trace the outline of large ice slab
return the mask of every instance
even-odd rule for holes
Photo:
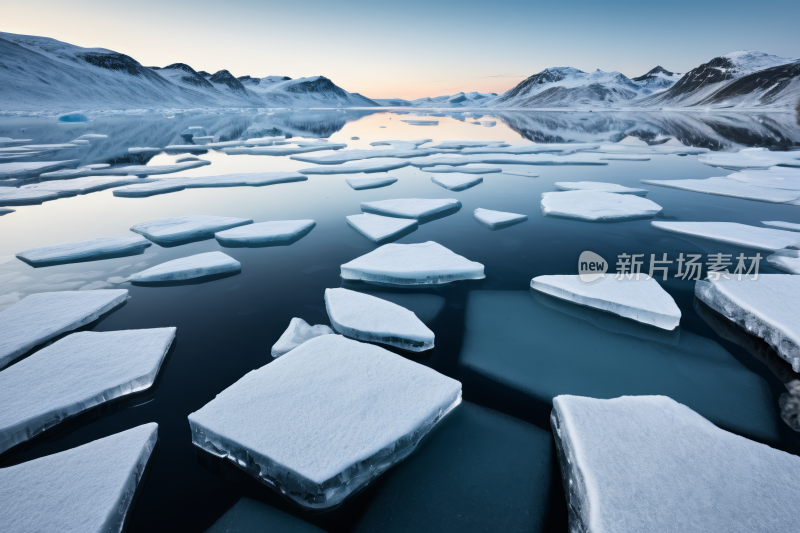
[[[0,186],[0,206],[15,205],[23,205],[43,202],[59,198],[60,194],[58,191],[41,190],[9,187],[4,187]]]
[[[771,203],[785,203],[796,204],[800,203],[800,191],[783,190],[756,186],[730,178],[710,178],[706,179],[668,180],[640,180],[645,184],[721,196],[725,196]]]
[[[387,217],[366,213],[367,214],[351,215],[346,217],[347,223],[357,231],[372,241],[378,243],[382,243],[398,235],[408,233],[414,230],[418,227],[418,223],[416,219],[407,219],[392,217]]]
[[[746,148],[734,153],[728,152],[716,152],[699,156],[698,161],[707,165],[732,170],[744,170],[749,169],[766,170],[774,166],[800,167],[800,153],[791,151],[785,152],[771,151],[765,148]]]
[[[0,312],[0,368],[3,368],[35,346],[66,332],[76,329],[95,320],[105,313],[124,302],[128,294],[128,290],[109,290],[48,292],[29,295],[17,303]]]
[[[775,166],[765,170],[747,170],[730,174],[728,178],[755,186],[796,191],[800,189],[800,168],[795,168],[779,167]]]
[[[142,236],[104,237],[58,245],[30,249],[16,254],[17,258],[34,265],[43,263],[58,262],[68,262],[119,254],[131,254],[139,252],[152,244]]]
[[[425,351],[434,347],[434,333],[411,311],[386,300],[362,293],[341,288],[329,289],[325,290],[325,302],[328,315],[334,330],[344,335],[358,340],[389,345],[415,352]]]
[[[388,177],[364,178],[347,179],[346,181],[350,187],[356,190],[360,190],[384,187],[392,184],[396,182],[397,178],[386,176]]]
[[[473,166],[467,165],[461,166],[439,165],[424,168],[426,172],[437,173],[452,173],[479,174],[498,173],[503,171],[500,167],[484,166],[477,165]]]
[[[671,296],[652,278],[646,279],[646,275],[640,275],[638,280],[634,278],[629,279],[624,276],[620,279],[613,275],[608,275],[588,283],[583,281],[576,275],[546,275],[533,278],[530,284],[531,288],[555,297],[608,312],[667,330],[675,329],[679,325],[681,313]]]
[[[157,439],[158,424],[149,423],[58,453],[0,469],[0,530],[7,532],[117,532],[122,530],[131,504]]]
[[[452,173],[441,176],[430,177],[432,182],[449,190],[460,191],[468,189],[478,184],[483,182],[483,177],[470,174]]]
[[[760,274],[757,279],[747,278],[739,281],[735,276],[728,279],[697,281],[695,285],[695,295],[710,307],[749,332],[763,339],[774,348],[781,357],[791,364],[794,372],[800,372],[800,328],[797,323],[797,317],[800,310],[800,277],[787,274]]]
[[[39,176],[44,173],[77,166],[80,160],[72,160],[41,162],[18,162],[0,163],[0,180],[26,178]]]
[[[534,178],[539,177],[539,174],[534,172],[533,170],[515,169],[504,169],[502,174]]]
[[[303,343],[288,355],[249,373],[189,417],[194,445],[214,455],[227,458],[285,496],[306,507],[318,509],[330,508],[407,456],[435,424],[461,401],[461,383],[376,346],[350,340],[338,335],[323,335]]]
[[[581,151],[585,151],[597,149],[601,146],[597,144],[581,143],[542,143],[517,146],[509,146],[505,147],[497,146],[469,147],[465,147],[462,151],[463,154],[529,154],[552,153],[560,153],[569,154]]]
[[[761,223],[767,226],[784,229],[797,232],[800,232],[800,224],[795,223],[791,223],[780,221],[762,221]]]
[[[274,146],[241,147],[226,148],[222,150],[229,155],[257,155],[288,156],[310,152],[328,150],[338,150],[346,147],[346,144],[338,143],[314,143],[301,146],[282,145]]]
[[[215,237],[221,244],[250,244],[283,243],[293,241],[305,235],[315,227],[316,221],[308,219],[301,220],[285,220],[261,222],[222,231],[215,233]]]
[[[290,322],[290,324],[278,340],[272,347],[271,352],[272,357],[279,357],[287,353],[313,338],[323,335],[327,335],[335,333],[331,328],[325,325],[316,325],[312,326],[300,318],[294,317]]]
[[[613,183],[589,181],[581,181],[579,182],[557,182],[554,184],[557,190],[564,191],[587,190],[599,191],[613,193],[623,194],[646,195],[648,191],[644,189],[632,188]]]
[[[63,170],[41,174],[41,178],[50,180],[55,179],[65,179],[92,176],[119,176],[123,175],[140,176],[158,175],[178,172],[212,164],[206,160],[196,160],[181,163],[158,165],[132,165],[108,168],[96,168],[92,165],[69,170]]]
[[[472,164],[495,164],[538,165],[550,166],[555,165],[608,165],[608,163],[600,160],[592,154],[562,155],[530,154],[519,155],[513,154],[441,154],[421,157],[415,157],[408,160],[411,165],[420,168],[439,165],[458,166]]]
[[[485,141],[463,140],[447,140],[449,141],[444,141],[432,146],[432,148],[439,149],[453,149],[460,150],[465,148],[478,147],[490,147],[488,146],[498,147],[509,146],[502,141]]]
[[[661,206],[649,200],[634,195],[584,190],[575,191],[543,193],[541,203],[542,213],[546,216],[553,216],[592,221],[611,221],[653,217],[662,210]]]
[[[253,223],[252,219],[244,219],[229,217],[191,215],[185,216],[156,219],[145,222],[139,223],[131,227],[131,231],[138,233],[159,244],[169,244],[197,238],[211,237],[215,233],[232,228]]]
[[[181,258],[166,262],[129,276],[130,281],[134,282],[145,283],[180,281],[215,275],[237,272],[241,271],[241,263],[221,252],[214,251]]]
[[[348,150],[343,150],[333,154],[310,156],[296,155],[290,157],[290,159],[322,165],[336,165],[353,161],[358,161],[377,158],[401,158],[418,157],[444,152],[441,150],[436,150],[424,148],[422,149],[412,148],[408,149],[389,148],[381,149]]]
[[[183,178],[163,179],[152,183],[132,185],[115,190],[113,195],[121,197],[144,197],[178,191],[186,189],[199,188],[239,187],[246,186],[257,187],[282,183],[287,183],[307,180],[307,176],[294,172],[265,172],[261,173],[249,173],[191,178]]]
[[[781,249],[766,257],[767,262],[776,269],[792,274],[800,274],[800,250]]]
[[[128,185],[150,183],[158,180],[153,178],[121,177],[94,176],[70,179],[51,180],[33,184],[24,185],[19,189],[30,190],[35,190],[55,192],[62,196],[82,194]]]
[[[353,260],[341,266],[341,277],[346,280],[359,280],[394,285],[435,285],[462,280],[473,280],[485,278],[483,265],[469,260],[432,241],[414,244],[386,244],[371,252]]]
[[[800,488],[800,458],[724,431],[684,405],[664,396],[629,396],[607,400],[573,396],[557,396],[555,400],[551,420],[569,511],[570,531],[578,533],[620,532],[707,532],[714,531],[736,533],[791,531],[797,527],[793,510],[794,496]]]
[[[479,208],[475,208],[474,216],[477,221],[486,227],[493,230],[500,229],[521,223],[529,219],[526,215],[496,211]]]
[[[598,149],[590,151],[602,154],[609,154],[632,155],[638,154],[645,155],[677,155],[681,156],[705,154],[709,152],[709,148],[683,146],[663,145],[643,146],[645,145],[634,145],[619,143],[607,144],[601,145]]]
[[[322,165],[315,167],[301,169],[297,172],[304,174],[336,174],[384,172],[401,168],[409,165],[409,160],[400,158],[385,157],[372,159],[354,161],[338,165]]]
[[[68,418],[106,402],[151,388],[162,362],[175,336],[176,327],[105,332],[81,332],[72,334],[42,349],[31,356],[0,372],[0,405],[5,406],[0,413],[0,453],[28,440]]]
[[[774,251],[784,248],[791,248],[796,249],[800,248],[800,234],[781,230],[751,226],[743,224],[726,222],[667,222],[655,221],[650,224],[659,229],[673,233],[715,241],[754,249]]]
[[[455,199],[427,199],[410,198],[406,199],[395,199],[366,202],[361,202],[360,206],[363,211],[381,215],[395,217],[420,219],[430,217],[445,212],[457,209],[461,207],[461,202]]]

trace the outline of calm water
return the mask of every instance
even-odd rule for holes
[[[723,244],[684,239],[651,228],[649,220],[601,224],[542,217],[539,203],[541,193],[555,190],[553,182],[591,180],[638,187],[640,179],[705,178],[730,174],[698,163],[696,157],[654,156],[650,162],[611,161],[608,166],[519,167],[538,171],[540,178],[487,174],[482,184],[462,192],[448,191],[430,182],[431,174],[409,167],[388,173],[400,180],[389,187],[354,192],[344,179],[363,175],[309,176],[309,181],[256,188],[195,189],[146,198],[116,198],[110,190],[22,207],[0,220],[0,310],[31,293],[76,289],[93,281],[126,276],[167,260],[220,249],[243,264],[240,275],[165,288],[115,284],[130,291],[130,301],[88,328],[96,331],[177,326],[178,337],[151,393],[93,411],[0,458],[5,466],[58,452],[150,421],[159,423],[159,442],[130,521],[130,531],[203,531],[244,495],[267,502],[331,531],[348,531],[364,516],[377,525],[375,506],[383,505],[381,480],[334,512],[310,515],[288,504],[235,469],[194,451],[186,418],[249,371],[271,362],[270,348],[294,316],[313,324],[328,323],[323,297],[324,288],[342,286],[338,266],[377,247],[346,224],[344,216],[359,213],[360,201],[410,197],[459,199],[464,206],[457,213],[425,224],[395,242],[414,243],[432,240],[485,265],[486,279],[408,293],[358,284],[347,288],[385,293],[418,312],[436,333],[436,348],[415,360],[464,381],[464,399],[511,415],[549,431],[546,416],[551,396],[562,393],[608,396],[624,394],[670,394],[727,429],[797,454],[797,435],[779,417],[778,399],[792,371],[760,344],[694,303],[693,282],[672,279],[662,284],[682,310],[680,339],[674,342],[624,330],[632,326],[532,297],[520,300],[532,277],[545,274],[574,274],[579,253],[590,249],[614,264],[619,254],[710,253],[754,253]],[[471,124],[475,117],[449,114],[436,126],[412,126],[400,121],[413,117],[384,112],[322,111],[313,113],[115,116],[98,118],[87,124],[62,125],[50,119],[0,118],[0,136],[34,139],[36,143],[65,142],[85,133],[107,133],[109,140],[81,153],[82,163],[170,163],[183,154],[159,155],[151,159],[127,156],[127,147],[181,144],[180,131],[200,124],[223,140],[262,134],[274,127],[298,136],[323,136],[352,148],[368,148],[370,142],[390,139],[493,140],[511,143],[581,141],[640,143],[669,140],[716,149],[745,145],[785,148],[800,142],[800,129],[792,116],[551,113],[484,116],[480,120],[497,120],[494,127]],[[314,219],[318,223],[311,233],[292,245],[260,248],[225,248],[212,239],[166,248],[154,244],[141,255],[35,269],[13,258],[15,253],[34,247],[127,233],[132,224],[156,218],[193,214],[243,217],[255,220]],[[657,220],[726,221],[758,225],[762,219],[800,223],[800,208],[651,187],[647,198],[664,207]],[[213,151],[199,156],[213,164],[178,175],[196,176],[307,168],[310,164],[272,156],[231,156]],[[471,216],[478,207],[527,214],[529,221],[500,231],[488,231]],[[551,528],[565,530],[566,514],[558,497],[550,497]],[[470,467],[474,477],[499,468],[496,457]],[[478,512],[497,513],[494,502],[475,503]],[[434,444],[435,432],[427,444],[444,458],[449,448]],[[402,463],[393,481],[414,491],[413,482],[402,483]],[[557,475],[555,461],[536,466]],[[515,369],[525,374],[519,379],[502,377]],[[480,414],[464,423],[484,423]],[[759,349],[771,359],[753,357]],[[487,359],[492,349],[502,356]]]

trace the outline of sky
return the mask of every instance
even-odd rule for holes
[[[765,4],[739,1],[698,1],[674,0],[670,2],[563,0],[555,3],[532,0],[497,2],[466,0],[382,2],[359,0],[322,1],[192,0],[102,0],[39,0],[35,2],[0,0],[0,31],[50,37],[80,46],[107,48],[130,56],[146,66],[163,66],[179,61],[212,73],[225,68],[235,76],[285,75],[294,78],[324,74],[342,88],[373,98],[415,98],[471,91],[503,93],[530,75],[552,66],[570,66],[586,71],[619,71],[630,77],[641,75],[657,65],[682,73],[717,56],[734,50],[751,49],[791,58],[800,58],[799,1],[778,0]]]

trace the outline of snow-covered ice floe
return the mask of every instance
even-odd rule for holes
[[[0,368],[4,367],[34,347],[64,333],[90,323],[126,300],[129,291],[122,289],[108,290],[48,292],[29,295],[17,303],[0,312]]]
[[[478,184],[483,182],[483,177],[470,174],[453,173],[442,176],[437,176],[431,177],[431,181],[436,184],[449,190],[460,191],[468,189]]]
[[[800,168],[791,168],[774,166],[766,170],[746,170],[729,174],[728,178],[746,183],[750,185],[761,187],[796,191],[800,190]]]
[[[229,155],[260,155],[283,156],[326,150],[338,150],[346,147],[346,144],[330,143],[316,143],[303,146],[279,145],[280,146],[243,147],[225,148],[223,151]]]
[[[342,288],[327,288],[325,292],[325,302],[328,315],[334,330],[339,333],[357,340],[384,344],[416,352],[425,351],[434,347],[434,334],[412,311],[388,301],[366,294]]]
[[[756,186],[731,178],[716,177],[705,179],[670,180],[641,180],[642,183],[661,187],[671,188],[714,195],[723,196],[773,203],[800,204],[800,190],[785,190]]]
[[[132,165],[107,168],[108,167],[97,168],[93,165],[67,170],[62,170],[41,174],[41,178],[50,180],[57,179],[66,179],[93,176],[119,176],[123,175],[140,176],[159,175],[173,173],[196,168],[203,166],[210,165],[211,161],[201,160],[194,160],[181,163],[158,165]]]
[[[132,185],[115,190],[114,195],[120,197],[144,197],[178,191],[186,189],[199,188],[240,187],[246,186],[257,187],[269,185],[302,181],[307,181],[307,177],[296,172],[264,172],[262,173],[249,173],[199,177],[194,178],[186,177],[159,180],[151,183]]]
[[[674,233],[694,237],[760,250],[774,251],[785,248],[800,249],[800,234],[789,231],[751,226],[743,224],[727,222],[668,222],[654,221],[650,223],[655,228]]]
[[[117,532],[122,530],[131,504],[157,439],[159,426],[155,423],[148,423],[68,450],[0,469],[0,530],[7,532],[55,531],[62,532]]]
[[[476,280],[485,278],[483,265],[469,260],[432,241],[414,244],[386,244],[369,253],[355,259],[341,266],[341,277],[346,280],[359,280],[377,283],[403,286],[414,285],[437,285],[462,280]]]
[[[379,158],[403,158],[418,157],[440,153],[447,153],[448,151],[429,149],[425,148],[421,149],[414,148],[410,149],[385,148],[384,149],[343,150],[333,154],[310,156],[295,155],[289,158],[294,160],[322,165],[336,165],[349,162],[356,161]]]
[[[601,145],[598,149],[590,151],[602,154],[629,155],[677,155],[681,156],[706,154],[710,151],[706,148],[683,146],[659,145],[651,146],[641,146],[618,143]]]
[[[601,161],[592,154],[562,155],[526,154],[521,155],[509,154],[440,154],[408,159],[410,165],[421,168],[440,165],[457,166],[472,164],[486,164],[495,165],[504,164],[527,165],[542,165],[546,166],[559,165],[608,165],[606,161]]]
[[[586,306],[595,308],[667,330],[672,330],[679,326],[681,313],[671,296],[652,278],[647,279],[643,273],[638,280],[634,278],[629,279],[623,275],[621,280],[613,275],[606,275],[592,282],[583,282],[578,275],[546,275],[533,278],[530,284],[531,288],[558,298]]]
[[[502,170],[503,174],[518,176],[536,178],[540,175],[531,170],[521,170],[517,169],[507,170]]]
[[[150,241],[141,236],[104,237],[58,245],[30,249],[16,254],[17,258],[33,265],[44,263],[76,261],[93,258],[99,258],[110,255],[139,253],[145,248],[151,245]]]
[[[316,221],[308,219],[301,220],[284,220],[255,223],[215,233],[215,238],[222,244],[252,244],[283,243],[293,241],[305,235],[315,227]]]
[[[384,242],[398,235],[407,233],[412,231],[418,227],[418,221],[415,219],[407,219],[392,217],[388,217],[366,213],[367,214],[351,215],[346,217],[347,223],[357,231],[372,241],[378,243]]]
[[[204,277],[241,271],[241,263],[235,260],[226,254],[218,251],[214,251],[194,255],[173,260],[160,264],[130,276],[130,282],[147,283],[152,283],[189,280]]]
[[[528,220],[527,215],[476,208],[474,212],[474,217],[480,223],[489,229],[495,230],[515,225]]]
[[[74,333],[42,349],[31,356],[0,372],[0,405],[5,406],[0,413],[0,453],[28,440],[68,418],[106,402],[151,388],[162,362],[175,336],[176,327],[164,328],[101,332],[84,332]]]
[[[338,165],[322,165],[314,167],[301,169],[297,172],[304,174],[335,174],[384,172],[401,168],[409,165],[409,160],[400,158],[376,158],[374,159],[360,160]]]
[[[271,352],[272,357],[275,358],[282,356],[311,339],[323,335],[327,335],[335,333],[331,328],[325,325],[316,325],[312,326],[300,318],[294,317],[290,322],[290,324],[278,340],[272,347]]]
[[[482,166],[477,165],[475,166],[466,165],[462,166],[439,165],[424,168],[426,172],[437,173],[450,173],[479,174],[498,173],[503,171],[500,167]]]
[[[622,194],[646,195],[648,191],[644,189],[626,187],[618,184],[602,182],[588,181],[582,181],[578,182],[557,182],[554,184],[557,190],[562,191],[588,190]]]
[[[800,152],[791,151],[787,152],[770,151],[765,148],[746,148],[734,153],[726,152],[717,152],[698,156],[698,161],[707,165],[732,170],[744,170],[749,169],[766,170],[774,166],[800,167]]]
[[[590,221],[612,221],[652,217],[656,215],[662,210],[661,206],[647,199],[628,194],[618,194],[600,191],[578,190],[579,191],[556,192],[542,193],[541,207],[544,215],[578,219]]]
[[[794,250],[785,249],[779,250],[766,257],[767,263],[777,269],[792,274],[800,274],[800,250]]]
[[[41,174],[61,169],[75,167],[79,164],[79,160],[73,160],[56,161],[42,162],[22,162],[0,163],[0,180],[26,178],[40,176]]]
[[[517,155],[528,154],[553,153],[560,153],[569,154],[581,151],[586,151],[596,149],[601,146],[597,144],[579,143],[544,143],[542,144],[533,144],[518,146],[514,146],[500,147],[502,146],[465,147],[461,153],[466,154],[513,154]]]
[[[189,417],[193,444],[213,455],[227,459],[295,502],[307,508],[324,509],[333,507],[410,454],[424,435],[461,401],[461,383],[379,347],[350,340],[338,335],[323,335],[305,342],[285,356],[249,373]]]
[[[0,186],[0,206],[15,205],[23,205],[43,202],[56,199],[60,197],[60,193],[55,191],[9,187],[4,187]]]
[[[436,149],[453,149],[460,150],[465,148],[478,147],[505,147],[510,146],[502,141],[484,141],[462,140],[447,140],[430,147]]]
[[[130,228],[133,232],[138,233],[159,244],[169,244],[199,238],[207,238],[218,232],[232,228],[253,223],[253,219],[245,219],[229,217],[194,215],[156,219],[136,224]]]
[[[130,176],[113,177],[101,176],[54,180],[24,185],[19,188],[23,190],[45,191],[57,193],[61,196],[84,194],[121,186],[139,184],[151,183],[157,181],[157,179],[151,178],[142,178]]]
[[[609,400],[563,395],[554,399],[551,420],[569,513],[569,530],[576,533],[597,533],[611,531],[619,533],[664,532],[716,532],[737,533],[791,531],[795,529],[794,497],[800,490],[800,458],[720,429],[691,409],[665,396],[625,396]]]
[[[364,178],[355,178],[346,180],[349,186],[355,190],[360,190],[384,187],[392,184],[398,181],[397,178],[386,176],[388,177]]]
[[[739,281],[735,275],[726,280],[723,276],[716,280],[697,281],[695,285],[695,295],[710,307],[749,332],[765,340],[784,359],[791,364],[794,372],[800,372],[800,328],[797,324],[797,318],[800,311],[800,276],[785,274],[760,274],[757,279],[746,278]]]
[[[767,226],[784,229],[797,232],[800,232],[800,224],[795,223],[791,223],[779,221],[762,221],[761,223]]]
[[[386,216],[405,218],[421,219],[433,216],[441,213],[459,209],[461,206],[461,202],[455,199],[426,199],[411,198],[407,199],[395,199],[366,202],[361,202],[360,206],[363,211]]]

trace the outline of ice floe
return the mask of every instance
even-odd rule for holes
[[[364,178],[355,178],[346,180],[349,186],[355,190],[360,190],[384,187],[392,184],[396,182],[397,178],[386,176],[388,177]]]
[[[729,178],[718,178],[677,180],[640,180],[645,184],[721,196],[725,196],[771,203],[781,203],[800,204],[800,190],[785,190],[755,186],[748,183]]]
[[[697,281],[695,285],[695,295],[710,307],[749,332],[765,340],[784,359],[791,364],[794,372],[800,372],[800,330],[797,326],[796,318],[800,309],[800,276],[785,274],[760,274],[757,279],[750,278],[739,280],[735,276],[730,279],[721,278],[714,280]]]
[[[491,230],[500,229],[515,225],[528,220],[527,215],[476,208],[474,212],[474,218],[480,223]]]
[[[611,221],[653,217],[662,210],[661,206],[647,199],[628,194],[618,194],[599,191],[583,190],[563,192],[548,192],[542,194],[541,207],[544,215],[578,219],[590,221]]]
[[[236,227],[253,223],[253,219],[245,219],[229,217],[194,215],[171,217],[152,220],[136,224],[130,228],[133,232],[138,233],[159,244],[169,244],[199,238],[207,238],[218,232]]]
[[[24,205],[38,203],[59,198],[60,192],[55,191],[8,187],[0,187],[0,206],[15,205]]]
[[[465,148],[484,147],[499,147],[510,146],[502,141],[484,141],[462,140],[447,140],[430,147],[436,149],[453,149],[460,150]]]
[[[409,233],[418,227],[418,223],[416,219],[408,219],[393,217],[388,217],[366,213],[368,214],[351,215],[346,217],[347,223],[357,231],[372,241],[379,244],[391,239],[399,235]]]
[[[103,314],[118,306],[126,300],[129,291],[122,289],[113,290],[48,292],[30,295],[0,313],[0,368],[3,368],[35,346],[66,332],[76,329],[95,320]]]
[[[361,202],[360,206],[363,211],[386,216],[421,219],[431,217],[438,214],[461,208],[461,202],[455,199],[426,199],[410,198],[408,199],[395,199],[366,202]]]
[[[307,177],[296,172],[264,172],[260,173],[249,173],[199,177],[195,178],[183,177],[168,179],[164,179],[149,183],[132,185],[115,190],[114,195],[120,197],[143,197],[180,191],[185,189],[200,188],[240,187],[244,186],[259,187],[269,185],[302,181],[307,181]]]
[[[373,159],[354,161],[338,165],[322,165],[314,167],[301,169],[297,172],[304,174],[334,174],[383,172],[402,168],[409,165],[409,160],[400,158],[377,158]]]
[[[290,322],[290,324],[278,340],[272,347],[271,354],[273,358],[282,356],[309,340],[322,335],[327,335],[336,333],[331,328],[325,325],[316,325],[312,326],[302,319],[294,317]]]
[[[607,275],[592,282],[583,282],[578,275],[551,275],[539,276],[532,279],[530,285],[532,289],[543,292],[552,296],[579,304],[595,308],[667,330],[672,330],[679,326],[681,313],[671,296],[653,279],[642,274],[638,280],[634,278],[628,279],[624,276],[619,279],[613,275]]]
[[[482,166],[471,166],[467,165],[463,166],[436,165],[434,166],[425,168],[425,172],[438,173],[454,173],[479,174],[498,173],[503,171],[500,167]]]
[[[180,281],[241,271],[241,263],[224,253],[216,251],[193,255],[165,262],[130,276],[131,282],[146,283]]]
[[[229,155],[260,155],[283,156],[306,153],[310,152],[328,150],[339,150],[346,147],[346,144],[334,143],[315,143],[302,146],[280,145],[276,146],[248,147],[242,147],[226,148],[222,150]]]
[[[461,153],[466,154],[515,154],[519,155],[524,154],[557,153],[571,154],[580,151],[586,151],[599,148],[600,145],[584,143],[544,143],[542,144],[532,144],[520,146],[494,147],[496,146],[472,147],[465,147]]]
[[[95,176],[91,177],[46,181],[33,184],[24,185],[19,189],[57,192],[61,196],[84,194],[121,186],[136,184],[150,183],[158,180],[153,178],[142,178],[130,176],[114,177]]]
[[[776,167],[765,170],[747,170],[734,173],[726,177],[731,179],[743,182],[754,186],[795,191],[800,190],[800,169],[796,168]]]
[[[412,311],[388,301],[366,294],[342,288],[327,288],[325,292],[325,304],[333,329],[339,333],[357,340],[385,344],[416,352],[425,351],[434,347],[434,334]]]
[[[623,194],[646,195],[648,191],[644,189],[632,188],[612,183],[588,181],[581,181],[579,182],[557,182],[554,184],[557,190],[562,191],[589,190]]]
[[[316,221],[308,219],[301,220],[284,220],[255,223],[215,233],[215,237],[221,244],[250,244],[283,243],[293,241],[305,235],[315,227]]]
[[[11,532],[54,531],[65,532],[116,532],[122,530],[131,504],[157,439],[158,425],[152,422],[68,450],[0,469],[0,500],[3,504],[0,514],[0,530]]]
[[[694,237],[750,248],[761,250],[775,251],[784,248],[800,249],[800,234],[781,230],[751,226],[743,224],[727,222],[667,222],[655,221],[650,223],[655,228],[674,233]]]
[[[615,144],[601,145],[598,149],[590,151],[602,154],[625,155],[677,155],[682,156],[707,154],[710,150],[706,148],[683,146],[659,145],[651,146],[640,146],[617,143]]]
[[[800,250],[792,250],[784,249],[775,251],[774,253],[766,257],[767,263],[777,269],[792,274],[800,274]]]
[[[718,152],[699,156],[698,161],[707,165],[732,170],[744,170],[748,169],[765,170],[775,166],[800,167],[800,152],[780,152],[767,150],[766,148],[746,148],[734,153],[726,152]]]
[[[564,165],[589,165],[600,166],[609,164],[589,154],[565,155],[527,154],[520,155],[510,154],[470,154],[466,155],[456,154],[440,154],[421,157],[415,157],[408,160],[411,165],[421,168],[440,165],[455,166],[474,164],[488,164],[492,165],[505,164],[553,166]]]
[[[31,249],[16,254],[17,258],[34,265],[43,263],[70,262],[93,258],[100,258],[111,255],[140,253],[145,248],[151,245],[150,241],[139,235],[133,236],[105,237]]]
[[[179,172],[196,168],[203,166],[210,165],[211,161],[201,160],[194,160],[181,163],[158,165],[134,165],[106,168],[93,168],[93,165],[66,170],[45,173],[40,176],[43,179],[53,180],[54,179],[65,179],[92,176],[122,176],[126,175],[139,176],[159,175]]]
[[[341,277],[346,280],[356,280],[400,286],[415,285],[437,285],[462,280],[476,280],[485,278],[483,265],[469,260],[432,241],[414,244],[386,244],[369,253],[355,259],[341,266]]]
[[[800,224],[784,222],[780,221],[762,221],[761,223],[767,226],[798,232],[800,232]]]
[[[483,177],[470,174],[453,173],[442,176],[437,176],[431,177],[431,181],[436,184],[449,190],[460,191],[468,189],[478,184],[483,182]]]
[[[408,158],[440,153],[440,151],[429,149],[399,149],[395,148],[381,149],[377,149],[354,150],[343,150],[333,154],[322,155],[318,156],[303,156],[301,155],[291,156],[290,159],[323,165],[336,165],[349,162],[363,160],[379,158]]]
[[[43,162],[18,162],[0,163],[0,180],[11,179],[27,178],[39,176],[44,173],[78,166],[79,160],[74,160],[57,161]]]
[[[175,336],[176,328],[164,328],[101,332],[84,332],[74,333],[42,349],[31,356],[0,372],[0,405],[5,406],[0,415],[0,453],[28,440],[68,418],[106,402],[151,388],[162,362]]]
[[[421,438],[461,401],[461,384],[428,368],[376,346],[350,340],[338,335],[322,335],[303,343],[288,355],[249,373],[189,417],[194,445],[218,457],[224,457],[304,507],[322,509],[333,507],[411,453]]]
[[[176,163],[180,163],[190,161],[199,161],[203,160],[196,156],[192,155],[187,155],[189,156],[183,156],[176,159]]]
[[[510,170],[504,169],[506,170],[502,170],[503,174],[518,176],[536,178],[540,175],[531,170],[520,170],[514,169]]]
[[[559,396],[554,399],[551,421],[568,506],[570,531],[588,533],[607,531],[638,533],[644,531],[723,531],[733,533],[759,531],[789,531],[795,529],[794,496],[800,488],[800,458],[722,430],[686,406],[664,396],[629,396],[607,400],[573,396]]]

